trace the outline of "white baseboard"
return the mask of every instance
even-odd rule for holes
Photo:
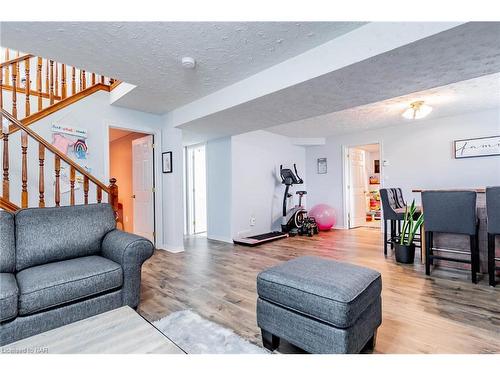
[[[225,237],[221,236],[218,236],[210,235],[206,237],[211,240],[214,240],[227,243],[233,243],[233,240],[230,238]]]
[[[184,247],[182,246],[175,246],[165,245],[166,244],[158,246],[157,247],[158,250],[166,251],[172,253],[179,253],[185,251]]]

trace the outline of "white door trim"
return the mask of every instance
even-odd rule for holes
[[[384,187],[384,157],[383,142],[380,140],[376,140],[372,141],[368,141],[360,143],[352,144],[342,145],[342,176],[343,198],[343,220],[344,224],[342,229],[349,229],[349,221],[350,199],[350,195],[347,188],[350,179],[349,172],[350,174],[349,167],[348,152],[350,148],[354,148],[365,145],[372,144],[378,144],[380,153],[380,184],[381,188]],[[381,224],[381,231],[383,228]]]
[[[196,179],[194,167],[194,152],[193,154],[193,158],[190,162],[188,159],[190,150],[203,146],[205,149],[205,170],[207,170],[206,146],[206,142],[200,142],[192,145],[184,146],[184,174],[185,178],[184,191],[184,205],[185,231],[185,235],[195,235],[205,233],[208,231],[197,232],[195,223],[193,225],[194,218],[196,211],[196,205],[194,197],[194,191],[189,191],[189,181],[190,177],[194,188]],[[192,205],[189,204],[191,194],[193,194]],[[190,171],[188,167],[190,163],[194,170]],[[208,189],[208,185],[206,185],[206,189]],[[189,176],[189,172],[192,174]]]
[[[154,196],[155,220],[155,247],[162,247],[163,232],[162,211],[162,193],[163,189],[162,184],[161,154],[162,146],[161,130],[154,127],[141,126],[108,120],[104,120],[103,127],[105,131],[104,138],[104,147],[103,154],[105,159],[104,168],[104,174],[109,181],[110,176],[109,155],[109,128],[123,129],[142,133],[154,135],[154,180],[155,192]],[[121,183],[117,181],[118,189]]]

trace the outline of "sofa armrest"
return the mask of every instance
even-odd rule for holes
[[[142,237],[115,229],[105,235],[102,244],[102,255],[107,258],[121,265],[123,270],[123,278],[122,299],[123,305],[128,305],[133,308],[137,307],[139,303],[140,297],[141,269],[142,265],[147,259],[151,257],[154,251],[154,246],[150,241]]]

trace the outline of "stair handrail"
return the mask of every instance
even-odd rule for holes
[[[0,63],[0,69],[4,67],[12,65],[12,64],[20,62],[35,57],[35,56],[31,54],[27,54],[25,55],[16,57],[16,58]]]
[[[5,117],[12,123],[20,128],[28,135],[39,143],[40,143],[47,149],[91,181],[109,195],[109,202],[116,214],[118,211],[118,189],[115,178],[111,178],[109,187],[104,184],[94,176],[66,155],[61,152],[55,147],[27,126],[23,125],[20,121],[16,119],[8,112],[3,109],[0,109],[1,117]]]
[[[6,210],[10,212],[14,212],[20,209],[20,207],[13,203],[7,200],[2,197],[0,197],[0,208]]]
[[[87,171],[81,166],[66,155],[60,151],[54,146],[27,126],[23,125],[20,121],[14,118],[10,113],[3,109],[0,109],[2,115],[6,118],[12,123],[27,133],[30,137],[34,139],[39,143],[43,144],[45,148],[53,153],[76,170],[83,175],[88,177],[90,181],[91,181],[98,186],[107,193],[109,193],[109,188],[94,176]]]

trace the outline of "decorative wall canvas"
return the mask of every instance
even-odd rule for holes
[[[500,155],[500,136],[493,136],[489,137],[485,137],[468,139],[458,140],[454,141],[454,156],[456,159],[465,158],[480,157],[495,156]]]
[[[327,158],[318,158],[317,161],[317,173],[320,174],[326,174],[327,172]]]
[[[171,173],[173,172],[172,159],[172,152],[170,151],[168,152],[166,152],[162,153],[162,165],[163,173]]]

